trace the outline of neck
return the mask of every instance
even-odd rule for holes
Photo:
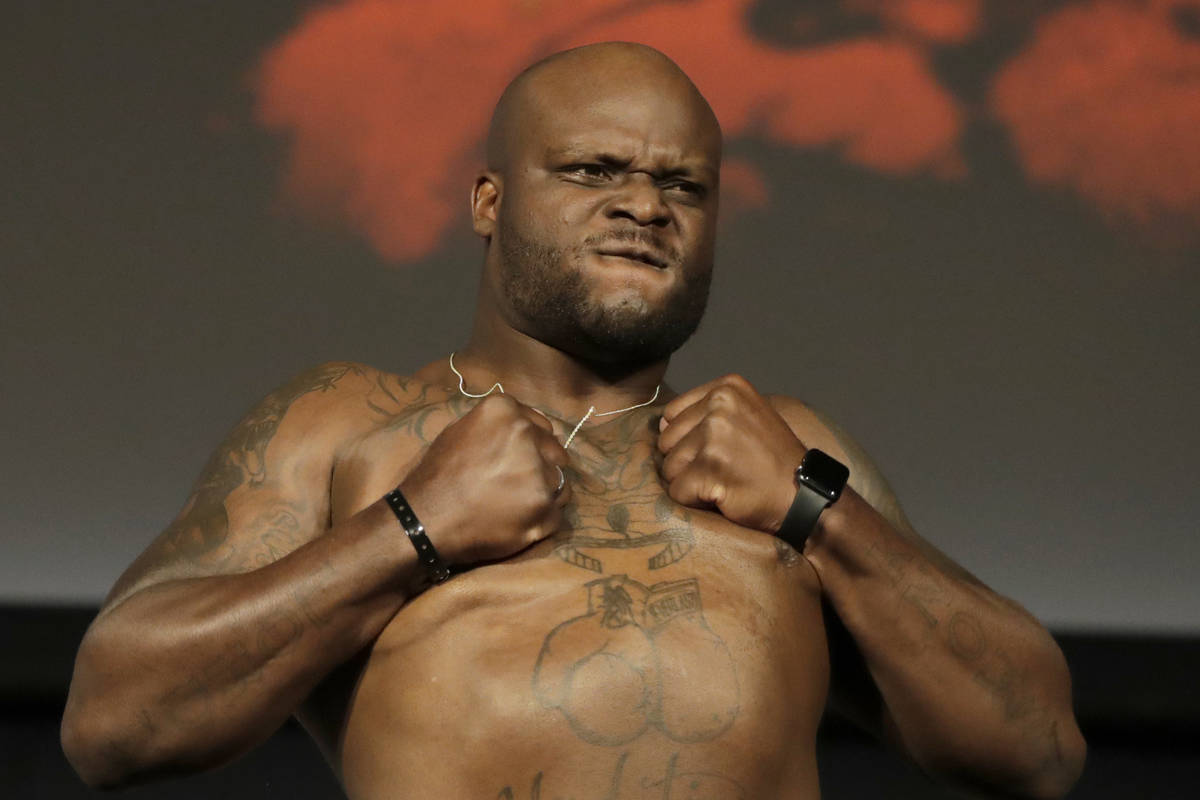
[[[661,383],[668,365],[668,360],[639,365],[590,363],[550,346],[503,323],[497,315],[477,315],[474,328],[466,346],[456,352],[455,365],[465,380],[465,390],[474,393],[486,392],[496,382],[503,384],[505,392],[522,402],[565,420],[581,419],[592,406],[598,413],[626,407],[649,400]],[[659,395],[660,400],[670,399],[665,387]]]

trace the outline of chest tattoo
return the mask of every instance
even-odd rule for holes
[[[603,448],[583,447],[572,455],[573,466],[569,470],[574,500],[563,511],[567,525],[555,538],[555,554],[565,562],[589,571],[604,574],[603,550],[610,549],[628,550],[651,547],[646,562],[647,569],[656,570],[677,562],[690,552],[695,542],[689,512],[669,499],[658,473],[656,451],[644,438],[627,435],[604,443]]]

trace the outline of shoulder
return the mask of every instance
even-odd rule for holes
[[[431,386],[413,377],[391,373],[363,363],[350,361],[330,361],[313,366],[292,376],[261,401],[251,416],[281,419],[286,416],[291,424],[302,428],[309,434],[344,432],[370,427],[396,414],[433,401],[430,395],[438,393]]]
[[[350,398],[361,395],[382,382],[399,382],[403,380],[401,376],[392,375],[367,364],[351,361],[328,361],[312,366],[297,373],[286,380],[266,398],[266,403],[290,403],[312,394],[311,402],[333,406]]]
[[[896,496],[874,460],[854,437],[828,414],[812,407],[797,399],[781,395],[769,395],[768,400],[806,447],[821,449],[846,465],[850,471],[849,486],[895,525],[904,519]]]
[[[284,381],[255,404],[229,433],[214,457],[222,462],[235,458],[259,463],[275,462],[306,463],[321,469],[336,460],[358,439],[423,405],[433,402],[441,391],[409,376],[393,374],[363,363],[348,361],[329,361],[304,369]],[[286,474],[289,470],[277,471],[276,475]],[[209,463],[209,471],[218,465]]]
[[[893,527],[896,533],[919,549],[922,554],[947,574],[973,584],[979,584],[978,579],[919,535],[909,520],[897,496],[876,463],[856,439],[826,413],[814,409],[796,399],[782,396],[771,396],[767,398],[807,447],[818,447],[844,463],[850,471],[849,486]]]
[[[773,407],[807,448],[817,447],[850,466],[853,455],[847,445],[843,431],[832,423],[828,418],[800,400],[784,395],[768,395],[767,399]]]

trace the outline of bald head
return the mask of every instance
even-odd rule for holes
[[[717,119],[708,103],[688,77],[671,59],[650,46],[625,42],[608,42],[588,45],[553,54],[522,71],[505,89],[494,110],[487,138],[488,170],[504,173],[517,149],[526,143],[534,129],[550,115],[567,113],[581,105],[640,95],[652,95],[661,101],[676,104],[694,119],[694,136],[720,155],[721,133]]]
[[[703,314],[713,267],[721,153],[721,131],[711,108],[685,74],[670,59],[652,48],[628,43],[604,43],[562,52],[529,67],[508,86],[496,107],[488,139],[488,168],[477,175],[471,197],[474,231],[487,241],[479,317],[594,364],[645,364],[666,358],[692,334]]]

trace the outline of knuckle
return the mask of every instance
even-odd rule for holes
[[[702,423],[702,427],[705,434],[710,438],[714,436],[728,433],[732,431],[734,427],[732,420],[728,417],[726,409],[719,409],[706,416]]]
[[[536,437],[539,430],[538,426],[526,416],[518,414],[508,417],[505,421],[507,430],[515,437],[528,438],[532,437],[536,442]]]
[[[710,410],[719,410],[730,407],[738,401],[738,393],[736,389],[728,385],[721,385],[709,393],[707,406]]]
[[[500,417],[507,412],[511,412],[512,406],[512,401],[504,395],[498,394],[493,394],[483,398],[479,401],[474,410],[478,415],[493,418]]]
[[[686,467],[691,462],[692,458],[686,454],[674,450],[671,454],[664,459],[662,469],[664,475],[669,479],[673,479],[679,475]]]

